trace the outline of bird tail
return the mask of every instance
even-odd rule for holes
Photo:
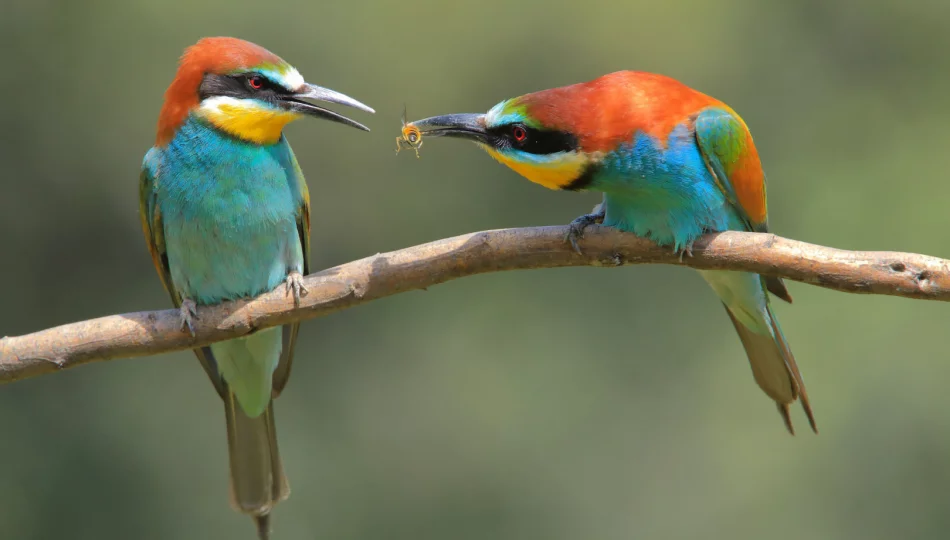
[[[266,540],[269,536],[269,513],[276,504],[289,497],[290,489],[279,457],[272,401],[262,414],[253,418],[246,415],[237,401],[234,393],[229,390],[225,400],[230,468],[232,505],[239,511],[253,516],[257,524],[260,540]]]
[[[800,398],[812,430],[818,432],[803,380],[787,341],[771,309],[766,284],[759,275],[739,272],[719,271],[700,272],[720,297],[746,351],[755,381],[764,392],[775,401],[787,429],[794,435],[789,409],[791,403]]]

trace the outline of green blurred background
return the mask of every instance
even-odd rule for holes
[[[369,134],[321,121],[299,121],[287,131],[312,190],[315,269],[477,229],[566,223],[596,204],[598,196],[548,192],[495,163],[469,143],[430,140],[419,159],[393,150],[404,102],[411,117],[486,109],[503,98],[630,68],[665,73],[731,104],[750,124],[768,172],[772,229],[780,235],[841,248],[902,250],[950,257],[946,238],[950,131],[950,4],[943,0],[908,2],[835,1],[513,2],[118,1],[2,0],[0,19],[6,77],[0,87],[0,281],[0,335],[16,335],[99,315],[169,307],[147,253],[139,226],[137,183],[141,158],[153,141],[155,120],[181,51],[204,35],[234,35],[260,43],[296,65],[307,79],[364,100],[379,111],[374,117],[352,113],[374,129]],[[274,512],[275,539],[652,539],[945,538],[950,527],[950,437],[947,305],[894,298],[850,295],[792,283],[795,305],[775,305],[807,381],[822,433],[814,437],[796,406],[797,438],[786,435],[772,404],[755,385],[738,339],[713,294],[693,271],[659,266],[618,269],[580,268],[485,275],[395,297],[305,323],[292,382],[276,406],[282,450],[294,494]],[[223,408],[193,355],[177,354],[99,364],[0,387],[0,539],[82,539],[254,538],[252,523],[229,508]]]

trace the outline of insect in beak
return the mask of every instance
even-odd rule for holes
[[[398,154],[402,150],[404,145],[414,150],[417,158],[420,158],[419,149],[422,145],[422,134],[418,127],[406,121],[407,117],[406,108],[404,105],[404,111],[402,115],[402,126],[401,135],[396,138],[396,152]]]

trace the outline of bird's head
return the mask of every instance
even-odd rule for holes
[[[693,94],[700,95],[674,80],[664,76],[642,72],[618,71],[587,82],[541,91],[502,101],[483,114],[462,113],[431,117],[410,123],[420,129],[422,137],[441,136],[461,138],[476,142],[494,158],[528,179],[551,189],[581,190],[587,187],[598,170],[605,155],[625,143],[631,143],[638,130],[663,140],[670,132],[679,107],[685,110],[693,105]],[[659,97],[666,97],[674,106],[661,110],[654,105]]]
[[[187,49],[183,55],[175,78],[165,93],[165,101],[159,118],[157,144],[162,146],[171,140],[190,115],[197,116],[230,135],[258,144],[270,144],[278,141],[285,125],[305,115],[323,118],[368,131],[367,127],[344,116],[311,103],[317,101],[346,105],[372,113],[374,109],[341,93],[306,82],[297,70],[278,56],[255,44],[235,38],[214,37],[202,39]]]
[[[494,158],[528,179],[550,189],[580,189],[594,158],[582,149],[581,138],[571,125],[555,121],[549,116],[544,114],[545,108],[533,94],[499,102],[485,114],[475,113],[450,114],[428,118],[411,123],[420,129],[423,137],[440,136],[466,139],[475,142]]]

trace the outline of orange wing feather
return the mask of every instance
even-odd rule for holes
[[[696,115],[694,125],[698,145],[704,156],[712,174],[716,177],[717,183],[730,200],[747,218],[750,230],[762,232],[767,231],[767,206],[765,177],[757,151],[748,128],[739,116],[729,108],[724,106],[709,108]]]

